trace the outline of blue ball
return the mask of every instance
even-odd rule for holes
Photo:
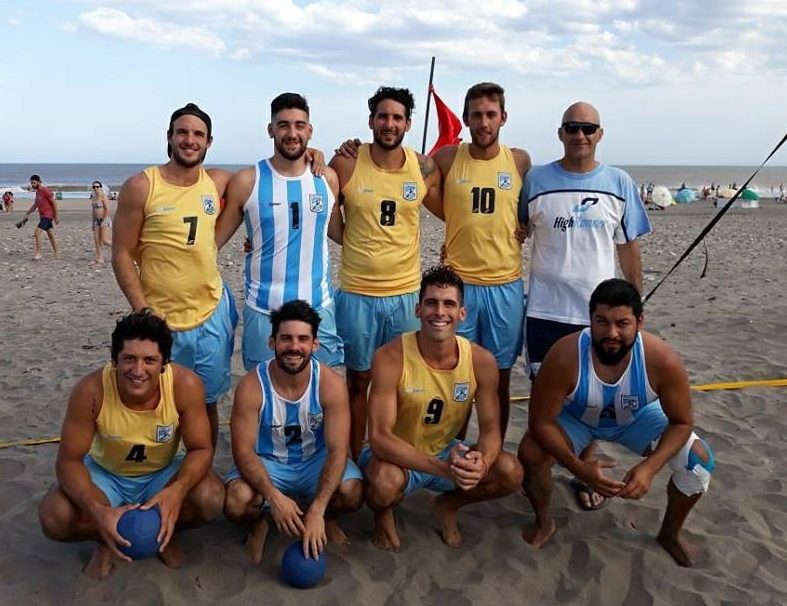
[[[296,588],[310,588],[316,586],[324,576],[327,564],[327,556],[324,549],[318,559],[304,558],[302,541],[296,541],[285,550],[281,562],[281,575],[285,582]]]
[[[161,527],[161,518],[158,507],[147,510],[135,509],[125,512],[117,522],[117,532],[131,543],[130,547],[119,546],[120,551],[134,560],[144,559],[152,556],[157,552],[159,545],[156,539]]]

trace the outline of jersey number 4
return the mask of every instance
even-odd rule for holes
[[[147,458],[145,451],[145,444],[137,444],[132,446],[125,460],[140,463],[144,462]]]

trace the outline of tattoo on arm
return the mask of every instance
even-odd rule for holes
[[[419,160],[419,164],[422,177],[426,179],[435,172],[436,166],[434,160],[428,156],[422,155],[419,154],[418,158]]]

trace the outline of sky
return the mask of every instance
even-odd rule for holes
[[[783,0],[398,0],[394,2],[310,0],[4,0],[0,8],[0,78],[6,93],[0,96],[0,162],[157,162],[165,160],[165,133],[172,110],[195,101],[212,116],[214,140],[208,163],[247,164],[272,153],[266,128],[271,98],[287,90],[307,96],[314,130],[313,144],[327,153],[348,136],[369,140],[367,100],[379,85],[409,87],[416,96],[416,108],[406,145],[421,148],[431,56],[436,56],[434,85],[441,98],[460,116],[466,88],[480,81],[494,81],[505,87],[508,119],[501,136],[503,143],[528,150],[536,165],[560,157],[562,149],[556,135],[563,110],[575,100],[589,101],[599,109],[605,134],[596,156],[615,165],[758,165],[787,131],[787,3]],[[427,149],[436,137],[436,119],[432,108]],[[770,163],[787,166],[787,150],[781,150]]]

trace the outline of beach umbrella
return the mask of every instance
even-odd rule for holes
[[[721,188],[718,193],[718,197],[723,198],[732,198],[734,195],[736,190],[735,190],[731,188]]]
[[[675,193],[674,199],[679,203],[690,203],[696,200],[696,191],[686,188],[682,188]]]
[[[675,202],[669,190],[663,186],[655,186],[650,197],[653,204],[660,208],[665,208],[668,206],[675,204]]]
[[[739,199],[748,200],[758,200],[759,196],[757,193],[747,188],[742,191]]]

